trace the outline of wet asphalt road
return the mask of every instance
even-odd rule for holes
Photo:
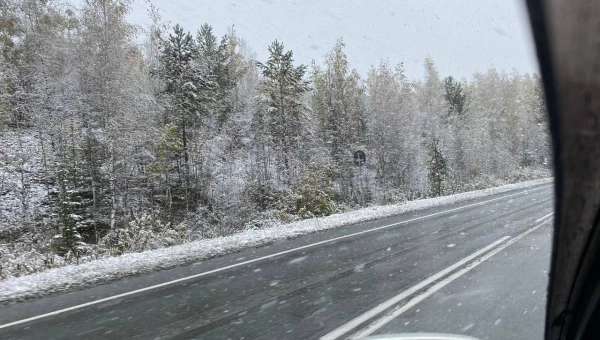
[[[479,339],[543,339],[545,317],[546,289],[551,250],[552,228],[550,224],[545,224],[542,228],[538,229],[483,263],[469,273],[453,282],[385,326],[375,334],[382,334],[396,332],[416,332],[420,331],[441,332],[470,335]]]
[[[515,237],[535,224],[536,220],[552,211],[552,189],[549,184],[384,219],[311,235],[229,255],[220,258],[119,281],[88,289],[0,307],[0,325],[47,313],[180,278],[228,266],[235,266],[219,272],[0,329],[0,339],[317,339],[421,281],[506,236]],[[479,265],[383,326],[376,333],[427,331],[458,333],[486,339],[542,339],[550,244],[550,226],[544,225]],[[404,221],[408,222],[375,231],[290,252],[241,266],[234,264],[353,233]]]

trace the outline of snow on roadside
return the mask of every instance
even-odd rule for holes
[[[131,253],[116,257],[108,258],[76,265],[70,265],[30,275],[0,281],[0,303],[12,302],[73,289],[82,288],[128,276],[176,266],[191,262],[223,255],[252,247],[256,247],[275,241],[372,220],[459,202],[551,182],[552,178],[547,178],[447,196],[408,202],[404,204],[371,207],[319,218],[308,219],[288,224],[283,224],[263,229],[247,230],[233,235],[201,240],[171,247],[139,253]]]

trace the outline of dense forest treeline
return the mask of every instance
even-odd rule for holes
[[[352,69],[344,52],[344,43],[341,38],[321,62],[309,66],[294,64],[293,53],[276,40],[269,47],[269,60],[258,61],[250,48],[232,27],[224,37],[217,37],[207,23],[194,35],[178,25],[170,28],[163,24],[157,10],[150,13],[154,24],[141,28],[126,22],[129,1],[87,0],[78,8],[49,0],[4,0],[0,6],[0,277],[27,273],[62,264],[166,246],[292,220],[326,215],[371,204],[387,204],[472,190],[549,175],[549,149],[543,96],[538,75],[497,72],[494,68],[466,79],[441,78],[432,59],[425,59],[423,80],[406,79],[402,65],[391,65],[383,59],[365,77]],[[353,151],[364,150],[368,160],[361,169],[354,164]]]

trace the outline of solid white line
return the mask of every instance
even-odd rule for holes
[[[464,268],[456,272],[432,286],[424,292],[414,297],[402,306],[372,323],[368,326],[351,336],[350,339],[357,339],[368,336],[422,301],[479,265],[490,258],[524,237],[539,228],[550,220],[548,219],[527,230],[511,239],[507,242],[469,264]],[[545,217],[552,215],[552,213],[544,216]]]
[[[368,311],[336,329],[320,338],[322,340],[334,340],[345,334],[386,310],[436,281],[440,279],[469,262],[496,247],[511,237],[505,236],[491,244],[462,259],[448,267],[431,276],[402,292],[380,304]]]
[[[536,223],[546,219],[548,217],[554,214],[554,212],[551,212],[535,220],[534,223]]]
[[[0,325],[1,329],[63,313],[112,300],[132,295],[200,277],[227,270],[233,268],[276,257],[301,250],[332,242],[339,240],[377,231],[423,219],[464,209],[515,196],[531,193],[531,190],[526,190],[517,193],[496,198],[439,212],[419,217],[396,223],[370,229],[322,241],[287,250],[250,260],[245,261],[208,271],[185,277],[154,285],[124,293],[92,301],[51,312]],[[531,189],[536,191],[552,185],[547,185]]]

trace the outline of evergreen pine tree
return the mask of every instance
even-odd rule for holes
[[[455,81],[453,77],[451,75],[445,79],[444,85],[445,93],[445,98],[448,105],[448,116],[456,115],[460,118],[465,111],[466,99],[466,95],[464,92],[460,83]]]
[[[439,146],[439,138],[434,137],[429,147],[428,171],[429,191],[430,195],[434,197],[441,196],[444,192],[444,183],[446,179],[448,170],[447,167],[447,162]]]
[[[290,178],[291,163],[297,151],[304,128],[303,121],[305,108],[301,100],[302,96],[309,90],[309,82],[303,79],[306,72],[306,65],[293,66],[293,51],[284,52],[284,45],[275,40],[268,48],[270,55],[266,63],[256,62],[257,66],[261,71],[264,78],[261,89],[268,112],[268,123],[271,140],[276,150],[280,170],[286,173],[286,177],[289,184]]]
[[[58,232],[54,237],[53,245],[56,252],[67,259],[72,257],[79,261],[79,257],[84,253],[86,246],[78,230],[79,223],[84,218],[76,212],[81,211],[83,199],[78,191],[73,189],[76,185],[77,169],[67,167],[63,164],[57,174],[59,191],[58,200]]]
[[[449,132],[454,142],[453,148],[454,154],[454,171],[452,175],[454,179],[454,187],[459,188],[464,184],[466,168],[464,137],[463,136],[466,119],[465,115],[466,111],[466,94],[463,90],[462,85],[449,75],[444,82],[445,98],[448,109],[448,114],[445,120],[449,125]]]
[[[189,183],[189,154],[188,145],[190,129],[199,125],[201,118],[201,102],[204,89],[210,86],[210,82],[207,80],[205,71],[198,62],[199,56],[199,49],[191,34],[185,33],[182,27],[177,25],[167,39],[161,41],[158,68],[152,69],[151,74],[164,82],[165,86],[160,95],[166,99],[168,108],[165,117],[165,124],[174,123],[179,127],[184,163],[184,172],[185,181]]]
[[[233,101],[231,97],[232,90],[236,84],[237,80],[234,74],[234,66],[232,63],[230,50],[231,46],[231,40],[236,38],[229,34],[225,35],[219,43],[210,25],[204,24],[198,32],[196,39],[199,51],[199,64],[202,65],[207,76],[207,87],[202,98],[205,104],[204,109],[210,116],[215,117],[220,125],[228,118],[233,109]]]

